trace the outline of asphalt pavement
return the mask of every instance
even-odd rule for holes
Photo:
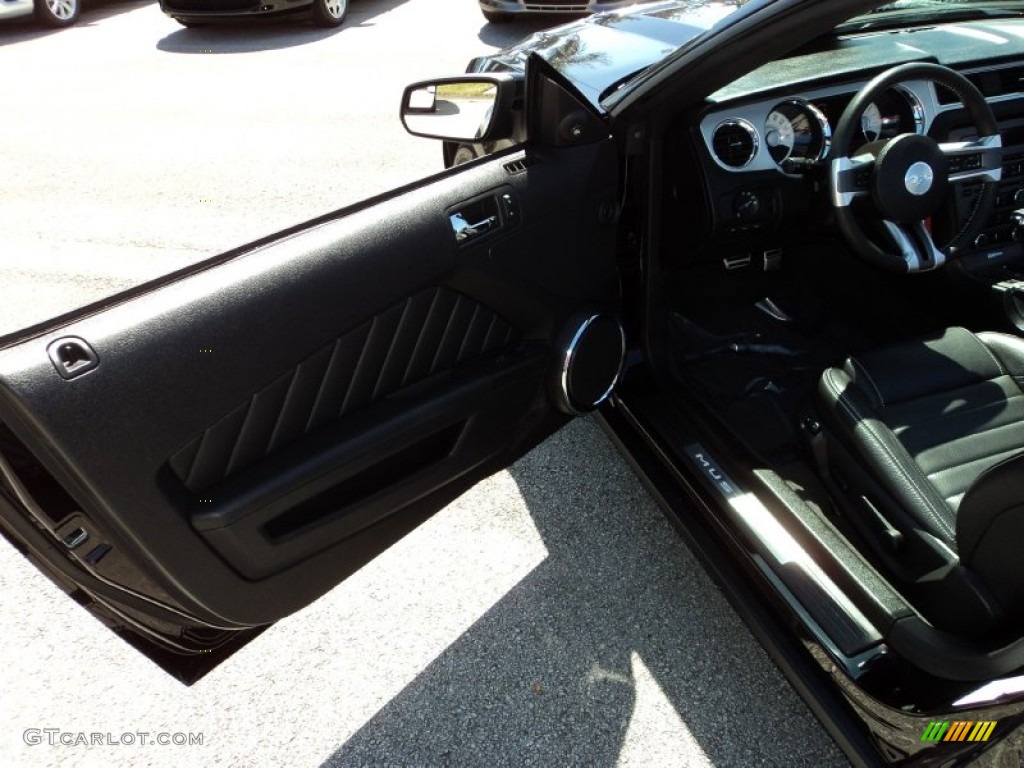
[[[423,765],[838,766],[845,760],[703,571],[595,423],[578,419],[509,469],[484,481],[326,596],[271,628],[191,688],[182,686],[118,639],[42,577],[7,544],[0,545],[0,632],[5,644],[0,675],[0,765],[287,766]],[[297,23],[183,30],[151,3],[93,1],[77,27],[52,34],[27,23],[0,28],[0,67],[4,73],[4,145],[0,157],[0,332],[16,329],[292,224],[439,170],[440,147],[405,135],[396,116],[401,88],[415,79],[461,71],[470,57],[509,42],[541,25],[487,26],[471,0],[354,0],[346,26],[328,32]],[[153,744],[160,735],[192,744]]]

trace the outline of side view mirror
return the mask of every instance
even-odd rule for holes
[[[480,75],[472,74],[416,83],[407,87],[403,95],[400,114],[404,127],[412,135],[451,141],[480,143],[509,137],[513,131],[512,109],[518,84],[515,75],[504,73]]]

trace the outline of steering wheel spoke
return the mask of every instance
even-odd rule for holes
[[[849,157],[839,157],[832,161],[830,172],[832,203],[837,207],[845,207],[850,205],[855,198],[868,196],[870,189],[871,176],[875,162],[875,156],[868,154]]]
[[[946,260],[945,254],[936,246],[930,232],[923,222],[918,221],[907,224],[899,224],[890,220],[882,220],[883,226],[895,245],[906,265],[908,272],[919,272],[931,270],[941,266]]]
[[[939,148],[948,161],[949,182],[960,182],[972,179],[997,183],[1001,179],[1002,163],[1002,143],[999,134],[993,134],[969,141],[939,143]]]

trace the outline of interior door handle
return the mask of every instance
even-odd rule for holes
[[[489,216],[474,224],[469,223],[462,213],[454,213],[449,216],[451,225],[455,234],[456,241],[462,243],[472,238],[486,233],[494,229],[498,226],[498,215],[493,215]]]

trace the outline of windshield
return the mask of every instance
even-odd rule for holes
[[[656,17],[660,22],[693,20],[695,7],[708,15],[713,9],[718,15],[699,28],[695,27],[679,38],[671,49],[663,48],[658,56],[650,56],[643,64],[623,72],[608,84],[597,101],[605,109],[610,108],[619,97],[642,80],[644,76],[676,57],[724,24],[733,24],[742,16],[772,5],[771,0],[728,0],[724,2],[709,0],[687,0],[687,2],[668,2],[650,6],[637,6],[635,14],[628,13],[609,17],[604,23],[622,26],[623,17],[639,26]],[[853,17],[835,27],[833,33],[838,35],[862,33],[926,24],[1011,17],[1024,15],[1024,0],[899,0],[895,2],[881,3],[871,10]],[[573,72],[567,72],[568,77],[578,83],[582,78]],[[639,59],[641,55],[635,40],[630,40]]]
[[[893,27],[909,23],[930,23],[990,17],[994,18],[1021,15],[1024,10],[1024,0],[897,0],[897,2],[886,3],[867,13],[855,17],[838,28],[839,32],[863,31]]]

